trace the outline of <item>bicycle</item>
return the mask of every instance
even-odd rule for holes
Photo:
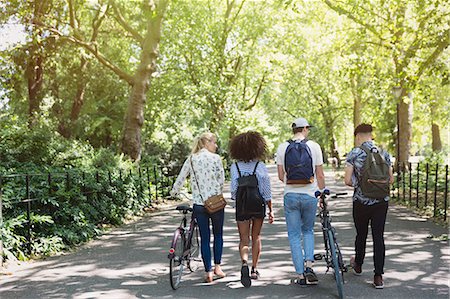
[[[193,214],[193,208],[185,204],[184,204],[176,207],[176,210],[183,214],[183,217],[180,224],[174,232],[168,256],[169,260],[169,271],[170,283],[173,290],[175,290],[179,288],[185,267],[186,267],[192,272],[196,271],[202,262],[200,250],[199,231],[198,225]],[[189,222],[189,228],[188,225],[188,213],[191,213],[191,218]]]
[[[331,267],[334,271],[334,276],[336,283],[338,291],[339,298],[342,299],[343,297],[343,293],[344,273],[348,272],[348,268],[345,264],[343,260],[341,252],[337,241],[335,228],[331,224],[331,217],[328,210],[327,205],[327,197],[336,198],[341,195],[345,195],[348,193],[338,193],[332,196],[330,196],[329,190],[326,190],[320,194],[320,199],[322,202],[321,208],[318,214],[322,227],[323,236],[325,248],[325,253],[323,254],[318,253],[314,255],[314,260],[322,260],[324,257],[327,267],[327,273]]]

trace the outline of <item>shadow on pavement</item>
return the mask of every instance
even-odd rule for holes
[[[265,223],[262,231],[263,249],[259,266],[261,278],[253,283],[251,288],[246,289],[240,283],[240,261],[238,251],[239,239],[232,207],[227,207],[224,234],[223,268],[228,277],[207,284],[203,283],[203,270],[184,275],[181,288],[174,292],[169,285],[167,254],[173,231],[181,219],[181,215],[173,209],[150,214],[136,222],[116,229],[85,245],[75,252],[27,263],[9,269],[14,275],[0,277],[0,299],[17,298],[230,298],[337,298],[337,292],[331,269],[328,273],[323,261],[317,261],[314,266],[320,280],[319,285],[300,288],[290,284],[290,278],[295,275],[291,259],[283,213],[282,195],[283,189],[276,176],[276,167],[268,166],[272,176],[273,202],[276,220],[272,225]],[[447,241],[435,241],[428,236],[447,233],[446,229],[417,216],[401,206],[390,206],[385,235],[386,245],[385,290],[375,290],[371,285],[373,275],[372,248],[371,237],[368,238],[367,252],[362,276],[355,276],[346,272],[344,289],[346,298],[449,298],[449,247]],[[338,240],[347,263],[353,253],[354,231],[351,212],[351,190],[335,179],[334,172],[327,172],[327,186],[334,192],[349,192],[348,196],[331,200],[329,206],[334,225],[338,233]],[[315,238],[315,252],[322,252],[324,247],[319,223],[316,223]]]

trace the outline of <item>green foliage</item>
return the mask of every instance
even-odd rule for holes
[[[141,165],[141,171],[130,161],[106,148],[95,149],[87,143],[75,140],[68,140],[51,130],[51,125],[46,122],[40,122],[30,129],[16,117],[10,119],[2,118],[0,130],[0,154],[1,162],[0,167],[4,223],[2,234],[7,255],[12,254],[22,260],[28,258],[28,233],[27,204],[20,201],[30,198],[31,251],[33,255],[49,255],[71,246],[85,242],[100,234],[105,226],[120,225],[129,215],[138,214],[155,198],[156,187],[153,173],[155,162],[166,163],[176,157],[185,158],[187,149],[185,143],[180,142],[169,148],[161,148],[152,152],[153,157],[147,156]],[[160,172],[160,168],[156,166],[158,181],[158,197],[165,196],[169,182]],[[170,175],[175,175],[176,171],[166,171]],[[30,185],[27,194],[26,182]]]

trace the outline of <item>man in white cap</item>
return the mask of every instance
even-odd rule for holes
[[[317,284],[318,280],[312,268],[314,257],[314,225],[318,200],[315,196],[316,191],[324,192],[325,186],[325,179],[323,169],[323,160],[322,151],[319,145],[315,142],[307,139],[311,127],[305,118],[297,118],[292,124],[292,129],[293,135],[292,139],[279,145],[277,152],[278,178],[285,183],[284,194],[284,205],[288,236],[294,266],[298,277],[294,278],[292,282],[301,286],[305,286],[309,284]]]

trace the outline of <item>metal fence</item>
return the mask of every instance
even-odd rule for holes
[[[448,220],[448,165],[444,165],[425,163],[397,163],[396,182],[393,188],[393,197],[398,200],[408,205],[424,211],[429,215],[436,219],[442,219],[444,222]]]
[[[102,195],[112,198],[110,187],[114,187],[119,192],[125,192],[124,184],[133,184],[137,202],[144,207],[149,207],[163,198],[167,197],[181,166],[165,167],[153,166],[151,167],[140,167],[126,172],[120,171],[100,170],[90,174],[80,171],[72,170],[56,173],[39,173],[17,174],[0,175],[0,229],[4,224],[4,218],[11,214],[5,212],[17,209],[26,214],[26,234],[28,255],[32,253],[31,245],[32,232],[34,228],[31,217],[33,212],[39,212],[39,207],[51,202],[56,203],[61,199],[58,191],[62,191],[74,198],[72,204],[77,205],[76,198],[82,196],[92,200],[99,200]],[[3,262],[3,235],[0,239],[0,267]],[[122,194],[125,199],[130,194]]]

